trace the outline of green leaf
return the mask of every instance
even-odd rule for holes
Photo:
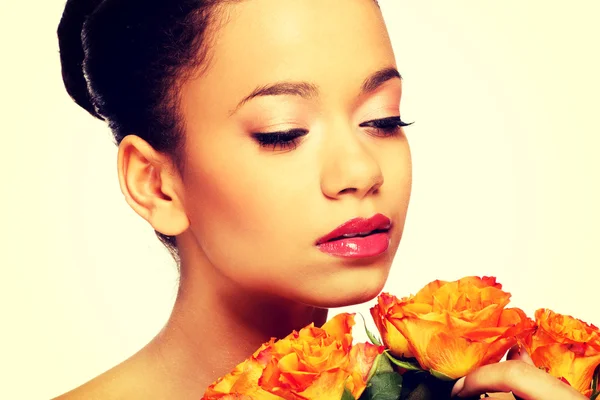
[[[345,387],[343,394],[341,398],[341,400],[356,400],[352,394],[347,387],[346,389]]]
[[[382,372],[384,373],[375,374],[371,379],[367,385],[367,387],[360,398],[360,400],[399,400],[402,390],[402,376],[394,372]]]
[[[590,400],[597,400],[600,396],[600,391],[593,393],[590,398]]]
[[[456,379],[450,377],[442,373],[432,369],[431,368],[430,372],[434,377],[440,380],[447,381],[455,381]]]
[[[430,373],[425,373],[417,371],[409,371],[403,374],[403,400],[437,400],[450,398],[450,394],[454,385],[455,385],[456,380],[443,380],[439,379]]]
[[[400,360],[389,354],[388,350],[387,349],[384,353],[392,363],[398,366],[407,370],[414,371],[423,371],[423,370],[418,364],[410,362],[411,361]]]
[[[381,346],[382,344],[381,340],[378,339],[367,327],[366,321],[364,317],[360,312],[359,314],[363,320],[364,326],[367,336],[373,345]]]
[[[376,358],[370,371],[367,380],[368,383],[372,377],[377,374],[388,372],[395,372],[387,357],[386,357],[381,354],[376,357]]]

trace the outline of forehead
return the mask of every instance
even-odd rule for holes
[[[368,75],[382,68],[396,65],[383,19],[378,6],[373,0],[247,0],[228,5],[224,10],[223,22],[218,29],[211,48],[210,65],[203,75],[203,81],[210,86],[212,82],[218,82],[220,93],[247,94],[258,85],[281,81],[297,80],[313,82],[321,87],[356,90]]]

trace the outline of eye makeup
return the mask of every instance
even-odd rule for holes
[[[296,148],[301,138],[309,133],[309,131],[305,129],[290,129],[292,130],[263,133],[253,133],[252,137],[258,142],[261,147],[271,148],[273,151],[278,150],[292,150]]]
[[[384,136],[382,137],[392,136],[398,133],[401,127],[410,126],[413,123],[407,123],[401,120],[401,116],[392,116],[394,117],[389,117],[367,121],[360,124],[359,123],[359,127],[364,128],[368,128],[369,134],[376,136]]]
[[[292,150],[297,147],[302,137],[306,136],[310,132],[306,129],[291,129],[286,131],[264,132],[257,132],[252,134],[252,137],[258,142],[261,147],[273,149],[273,151],[288,150]],[[400,116],[393,116],[380,119],[375,119],[358,124],[360,128],[367,128],[368,133],[373,136],[380,137],[387,137],[392,136],[398,133],[401,127],[410,125],[413,123],[407,123],[401,120]]]

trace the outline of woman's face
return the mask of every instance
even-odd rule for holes
[[[251,0],[227,6],[225,19],[210,50],[210,66],[200,77],[187,82],[182,89],[182,112],[186,122],[185,159],[183,204],[190,222],[189,232],[209,266],[238,286],[321,307],[341,306],[366,301],[377,295],[383,287],[402,234],[411,188],[411,163],[409,146],[396,118],[400,115],[401,80],[395,73],[395,59],[379,8],[372,0]],[[382,235],[342,240],[326,245],[317,245],[317,241],[347,221],[359,217],[368,218],[381,213],[391,219],[392,229]]]

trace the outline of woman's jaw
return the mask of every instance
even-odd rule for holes
[[[385,283],[402,234],[412,182],[410,149],[402,128],[397,126],[402,85],[384,23],[378,8],[371,0],[309,0],[302,2],[274,0],[252,0],[229,6],[226,23],[220,26],[210,56],[211,63],[202,75],[185,83],[181,91],[181,109],[186,122],[185,168],[181,175],[181,203],[190,224],[188,231],[178,237],[183,270],[200,270],[205,290],[213,290],[219,283],[210,281],[211,269],[224,278],[220,283],[251,293],[260,293],[318,307],[337,307],[367,301],[377,295]],[[349,220],[376,218],[379,214],[389,218],[390,227],[376,226],[379,230],[365,238],[354,238],[316,245],[317,241]]]
[[[374,255],[360,256],[353,252],[350,256],[333,254],[320,248],[323,244],[311,237],[304,241],[302,249],[294,251],[298,256],[292,257],[279,253],[276,247],[269,249],[261,258],[246,260],[246,264],[238,264],[238,268],[213,264],[211,259],[204,251],[190,229],[178,237],[181,259],[181,277],[182,285],[190,280],[194,281],[194,290],[205,293],[209,291],[215,293],[216,297],[222,300],[229,297],[244,298],[247,303],[256,299],[291,302],[319,308],[328,308],[339,307],[362,303],[371,300],[380,293],[386,281],[400,241],[403,225],[402,221],[391,225],[382,233],[376,232],[366,237],[380,235],[385,235],[385,248]],[[240,252],[232,241],[227,253],[236,254]],[[335,242],[351,241],[349,247],[353,244],[351,239],[337,239]]]
[[[226,18],[216,31],[209,53],[210,64],[180,85],[178,108],[185,123],[185,139],[180,156],[184,168],[173,173],[161,173],[162,163],[155,163],[149,170],[142,161],[137,169],[129,168],[126,160],[120,164],[122,186],[131,205],[160,232],[176,237],[181,260],[182,286],[250,299],[258,294],[322,308],[361,303],[375,297],[385,283],[403,231],[412,183],[411,158],[400,115],[401,81],[381,13],[372,0],[255,0],[231,3],[225,7]],[[366,221],[379,215],[389,217],[389,225],[372,226]],[[318,241],[337,229],[340,236],[360,234],[367,236]],[[357,232],[348,231],[356,221],[363,224]],[[139,149],[120,152],[133,155],[145,153]]]

